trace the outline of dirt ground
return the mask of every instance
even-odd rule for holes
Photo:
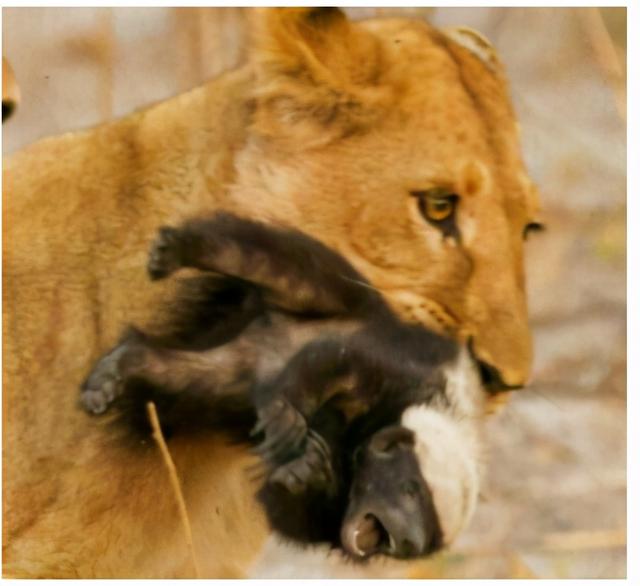
[[[524,152],[531,174],[540,187],[547,231],[533,235],[527,245],[529,298],[536,354],[532,386],[515,394],[503,411],[488,422],[487,478],[482,500],[471,526],[450,550],[411,568],[410,577],[483,578],[617,578],[626,576],[626,131],[624,98],[626,20],[625,9],[608,9],[602,22],[598,9],[522,8],[485,9],[454,8],[411,11],[430,18],[438,25],[465,24],[480,30],[492,41],[508,68],[516,110],[521,121]],[[243,24],[234,8],[176,17],[165,8],[143,13],[142,9],[31,10],[7,9],[3,11],[3,53],[12,61],[25,96],[20,113],[3,128],[3,152],[8,153],[41,136],[92,124],[173,94],[234,63],[242,57]],[[264,566],[265,577],[302,575],[308,577],[407,576],[407,567],[389,564],[381,568],[358,568],[309,554],[297,557],[297,564],[275,547]],[[205,21],[221,33],[194,49],[179,31]],[[176,66],[184,54],[200,60],[188,70]],[[380,9],[350,9],[355,18],[371,16]],[[39,21],[50,33],[46,41],[32,33]],[[162,54],[166,57],[150,79],[148,66]],[[166,58],[168,37],[174,40],[172,55]],[[143,70],[147,84],[134,83]],[[207,57],[216,54],[215,64]]]

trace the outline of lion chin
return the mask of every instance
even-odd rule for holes
[[[115,342],[123,322],[148,324],[152,309],[171,297],[171,284],[150,286],[142,269],[146,249],[158,226],[217,209],[303,230],[339,251],[406,317],[469,337],[476,360],[505,387],[520,387],[528,380],[532,356],[524,287],[522,233],[538,212],[537,196],[523,166],[504,70],[497,56],[472,34],[444,34],[423,21],[397,18],[350,22],[339,9],[283,8],[251,11],[251,42],[246,65],[188,93],[102,126],[41,141],[4,160],[4,557],[4,576],[49,578],[192,577],[193,568],[170,485],[153,445],[128,445],[107,425],[96,425],[77,406],[75,389],[97,357]],[[171,438],[170,447],[192,522],[193,546],[202,578],[245,576],[269,533],[244,469],[255,460],[242,446],[230,446],[211,434]]]

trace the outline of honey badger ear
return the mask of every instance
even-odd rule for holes
[[[369,449],[374,453],[378,455],[392,454],[396,450],[400,448],[410,448],[414,446],[415,440],[415,435],[413,431],[403,426],[391,426],[383,429],[372,436],[369,445]]]
[[[255,71],[257,108],[254,129],[259,134],[272,138],[288,139],[297,146],[322,144],[339,137],[364,129],[375,120],[389,99],[389,90],[378,83],[382,66],[382,52],[376,37],[347,20],[344,13],[336,8],[265,8],[256,10],[252,17],[252,43],[251,60]]]

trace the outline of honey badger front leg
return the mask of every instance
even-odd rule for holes
[[[295,230],[277,228],[238,217],[228,213],[220,212],[208,218],[189,220],[179,228],[165,227],[160,229],[151,250],[148,268],[152,280],[164,278],[180,268],[187,267],[214,272],[248,281],[262,288],[268,305],[296,313],[309,313],[321,315],[356,314],[371,310],[371,305],[382,306],[381,299],[347,261],[321,243]]]
[[[283,485],[293,494],[299,494],[309,488],[321,489],[330,494],[335,488],[334,470],[336,461],[329,446],[341,446],[340,432],[315,429],[315,417],[325,408],[341,414],[343,433],[355,419],[386,402],[382,409],[388,411],[380,420],[394,419],[394,413],[402,411],[404,403],[426,402],[441,392],[444,383],[439,372],[429,367],[417,370],[402,364],[395,364],[382,360],[374,347],[380,344],[370,337],[371,331],[365,329],[352,336],[319,339],[309,343],[294,356],[276,378],[265,386],[258,388],[254,398],[258,417],[257,432],[264,432],[265,438],[257,451],[275,467],[269,480]],[[394,326],[389,322],[385,330]]]
[[[325,428],[314,429],[314,415],[332,398],[350,391],[348,378],[351,366],[348,362],[346,340],[328,338],[315,341],[308,344],[294,356],[275,379],[257,388],[254,397],[258,420],[252,434],[264,433],[264,440],[256,451],[274,467],[269,482],[283,484],[291,494],[299,494],[309,488],[334,493],[336,489],[336,480],[334,472],[335,459],[330,446],[340,445],[335,431],[328,436]],[[367,408],[363,401],[361,408]],[[345,423],[347,418],[343,412]]]

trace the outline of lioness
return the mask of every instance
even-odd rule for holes
[[[6,160],[3,173],[4,313],[4,573],[11,577],[190,577],[193,572],[177,509],[163,465],[154,450],[138,449],[86,416],[77,405],[76,388],[92,362],[115,341],[123,322],[147,323],[151,308],[169,298],[171,285],[149,287],[140,268],[155,228],[216,207],[254,218],[297,226],[344,254],[402,316],[468,339],[488,388],[517,388],[528,381],[531,359],[523,274],[523,235],[537,213],[537,199],[519,155],[516,127],[501,64],[466,32],[460,32],[474,51],[420,21],[397,19],[350,23],[338,9],[267,9],[255,13],[250,63],[190,92],[104,126],[39,142]],[[174,438],[170,444],[191,518],[195,551],[203,577],[244,576],[265,540],[266,525],[244,471],[252,459],[243,448],[228,446],[213,434]],[[455,197],[457,238],[452,238],[424,217],[434,188]]]

